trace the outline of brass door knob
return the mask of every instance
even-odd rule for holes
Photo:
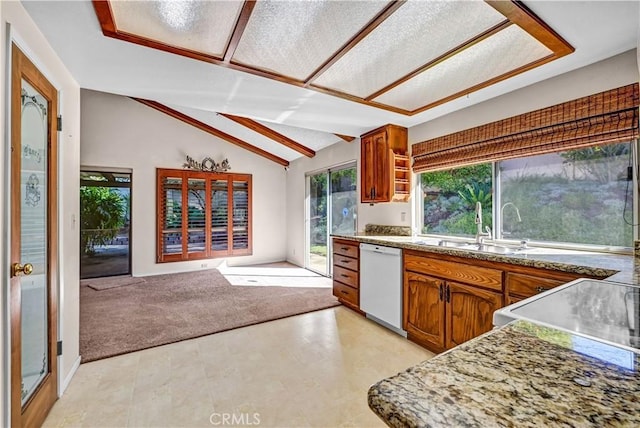
[[[28,275],[30,275],[33,271],[33,265],[29,263],[22,265],[19,263],[14,263],[12,266],[12,276],[15,276],[19,274]]]

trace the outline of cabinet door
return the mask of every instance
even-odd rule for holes
[[[493,326],[493,312],[502,307],[502,295],[503,294],[453,282],[446,282],[447,316],[447,348],[451,348],[491,330]]]
[[[361,202],[374,202],[375,172],[375,154],[373,137],[370,136],[362,138],[361,143]]]
[[[391,200],[390,190],[391,178],[391,171],[389,147],[386,137],[386,132],[381,132],[381,133],[373,135],[374,157],[375,172],[374,175],[374,200],[381,202],[387,202]]]
[[[404,328],[411,335],[412,339],[416,340],[436,351],[443,350],[445,342],[445,320],[444,281],[424,275],[405,271],[404,296]]]

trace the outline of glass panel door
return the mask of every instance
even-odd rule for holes
[[[323,172],[309,176],[309,217],[308,221],[309,229],[309,246],[307,256],[307,268],[323,275],[328,275],[327,240],[328,206],[327,208],[329,184],[328,183],[328,172]]]
[[[356,191],[357,175],[355,164],[325,171],[308,176],[309,195],[308,218],[308,250],[305,263],[307,268],[327,276],[331,275],[331,250],[330,246],[331,234],[354,234],[357,229],[357,205],[358,199]]]
[[[163,218],[162,241],[162,254],[182,254],[182,177],[164,177],[162,182],[164,198],[163,213],[161,213]]]
[[[249,183],[246,181],[233,181],[233,226],[232,230],[233,240],[233,250],[239,250],[248,249],[249,243]]]
[[[48,311],[47,233],[48,177],[47,153],[48,133],[48,101],[24,79],[22,85],[21,143],[20,200],[20,259],[24,276],[20,279],[21,305],[21,363],[22,383],[21,400],[22,406],[27,402],[49,371],[48,343],[49,344],[47,315]]]
[[[206,184],[205,179],[200,179],[188,178],[188,185],[187,201],[188,209],[187,213],[188,233],[188,242],[187,253],[202,253],[206,252]]]
[[[80,174],[80,204],[81,244],[80,279],[122,275],[129,275],[131,271],[131,255],[130,251],[131,233],[130,227],[131,223],[131,174],[122,172],[92,171],[82,170]]]
[[[341,234],[354,234],[356,231],[357,211],[356,176],[356,167],[351,167],[334,171],[330,171],[330,180],[331,228],[330,233]]]
[[[228,182],[225,178],[224,180],[213,180],[211,183],[211,249],[213,252],[220,251],[224,252],[228,250],[229,245],[228,222],[228,201],[229,197],[228,186]]]

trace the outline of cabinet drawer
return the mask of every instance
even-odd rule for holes
[[[469,265],[465,264],[406,254],[405,257],[405,269],[416,272],[436,276],[444,279],[458,281],[466,284],[478,286],[498,291],[502,291],[502,271],[494,269]]]
[[[359,260],[356,258],[349,257],[338,254],[334,254],[333,259],[334,267],[337,266],[356,271],[360,270],[358,264]]]
[[[358,290],[348,286],[334,280],[333,285],[333,295],[350,303],[355,306],[359,306],[359,294]]]
[[[345,269],[339,266],[334,266],[333,276],[334,280],[355,288],[359,288],[358,273],[347,269]]]
[[[544,278],[529,275],[507,272],[506,275],[506,289],[508,294],[513,294],[524,297],[530,297],[541,292],[554,288],[567,282],[563,280]]]
[[[357,243],[356,244],[346,243],[342,241],[334,241],[333,251],[334,257],[337,255],[342,255],[354,258],[358,258],[359,247]]]

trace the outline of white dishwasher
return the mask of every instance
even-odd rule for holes
[[[402,328],[402,249],[362,243],[360,243],[360,309],[366,313],[367,317],[406,337],[406,333]]]

